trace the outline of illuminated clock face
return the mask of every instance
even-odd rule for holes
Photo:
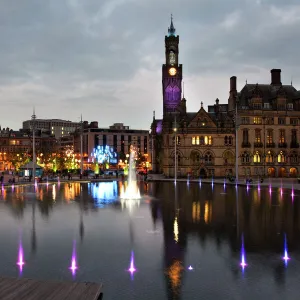
[[[177,71],[176,68],[173,67],[169,69],[169,74],[172,76],[176,75]]]

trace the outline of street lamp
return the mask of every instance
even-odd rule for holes
[[[35,109],[33,109],[33,114],[31,118],[32,118],[32,129],[33,133],[32,137],[33,143],[32,149],[33,153],[33,160],[32,158],[33,164],[33,168],[32,170],[34,183],[35,183],[36,167],[36,158],[35,141],[35,119],[36,121]]]

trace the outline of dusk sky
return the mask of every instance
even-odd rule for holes
[[[1,0],[0,5],[0,94],[1,100],[0,125],[18,130],[22,125],[22,121],[30,119],[34,105],[38,118],[59,118],[79,122],[81,112],[84,120],[98,121],[100,127],[107,127],[116,122],[122,122],[135,129],[149,129],[154,109],[158,118],[162,117],[162,99],[161,66],[164,62],[164,37],[170,24],[170,14],[173,13],[176,32],[180,37],[179,59],[183,66],[183,78],[188,111],[198,111],[202,100],[205,108],[219,98],[221,103],[227,103],[229,90],[229,77],[237,75],[239,91],[243,86],[246,80],[250,83],[270,83],[270,68],[282,68],[282,83],[290,84],[292,79],[294,87],[300,90],[300,70],[299,66],[300,40],[300,0],[294,0],[53,0],[49,1],[33,0]]]

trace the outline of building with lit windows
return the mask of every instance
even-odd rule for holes
[[[74,132],[76,129],[80,127],[80,122],[74,122],[65,120],[57,119],[35,119],[35,125],[36,129],[50,131],[52,135],[53,135],[58,139],[62,137],[67,136]],[[33,120],[27,120],[23,122],[23,129],[32,129]]]
[[[105,149],[107,145],[113,152],[117,153],[118,160],[122,159],[126,159],[126,154],[129,154],[129,150],[131,145],[136,148],[137,152],[140,156],[148,156],[149,144],[149,131],[147,130],[130,129],[129,126],[126,126],[122,123],[116,123],[108,128],[98,128],[98,122],[93,122],[89,123],[85,120],[83,123],[83,152],[85,164],[93,159],[93,155],[94,149],[100,146]],[[80,153],[80,129],[74,134],[74,150],[76,153]]]
[[[281,69],[271,69],[271,84],[250,84],[246,83],[239,93],[237,89],[236,76],[231,76],[228,104],[220,104],[218,99],[205,110],[201,100],[199,112],[187,112],[187,101],[184,97],[182,84],[183,68],[179,61],[179,37],[175,32],[172,19],[171,24],[165,37],[165,62],[162,67],[163,115],[161,119],[156,119],[154,114],[151,126],[151,159],[154,172],[163,172],[166,176],[175,177],[175,142],[176,144],[177,176],[212,177],[223,177],[229,175],[235,175],[236,149],[235,128],[237,120],[238,130],[238,151],[237,156],[239,177],[260,177],[264,176],[281,177],[295,177],[299,175],[299,162],[300,158],[299,145],[300,93],[293,85],[282,85],[281,80]]]

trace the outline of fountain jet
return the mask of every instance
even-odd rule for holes
[[[136,175],[135,162],[135,158],[136,152],[133,147],[132,145],[130,148],[129,167],[127,186],[126,191],[122,186],[120,198],[122,199],[131,200],[141,199],[139,188],[138,190]]]
[[[23,267],[25,264],[24,260],[23,249],[21,239],[19,245],[18,258],[17,265],[19,266],[19,270],[20,274],[22,274],[23,268]]]
[[[128,271],[128,273],[129,271],[131,275],[131,279],[133,280],[133,276],[136,271],[137,271],[134,265],[134,254],[132,250],[131,254],[130,265]]]
[[[76,258],[76,242],[74,241],[72,256],[71,262],[71,266],[69,268],[71,271],[73,276],[77,275],[76,274],[76,270],[78,269]]]
[[[241,261],[240,266],[242,267],[242,271],[244,272],[246,265],[247,267],[246,258],[244,246],[244,237],[242,234],[242,239],[241,254]]]
[[[290,260],[290,257],[288,255],[287,238],[285,233],[284,238],[284,256],[281,258],[284,260],[285,264],[286,268],[287,266],[288,260]]]

